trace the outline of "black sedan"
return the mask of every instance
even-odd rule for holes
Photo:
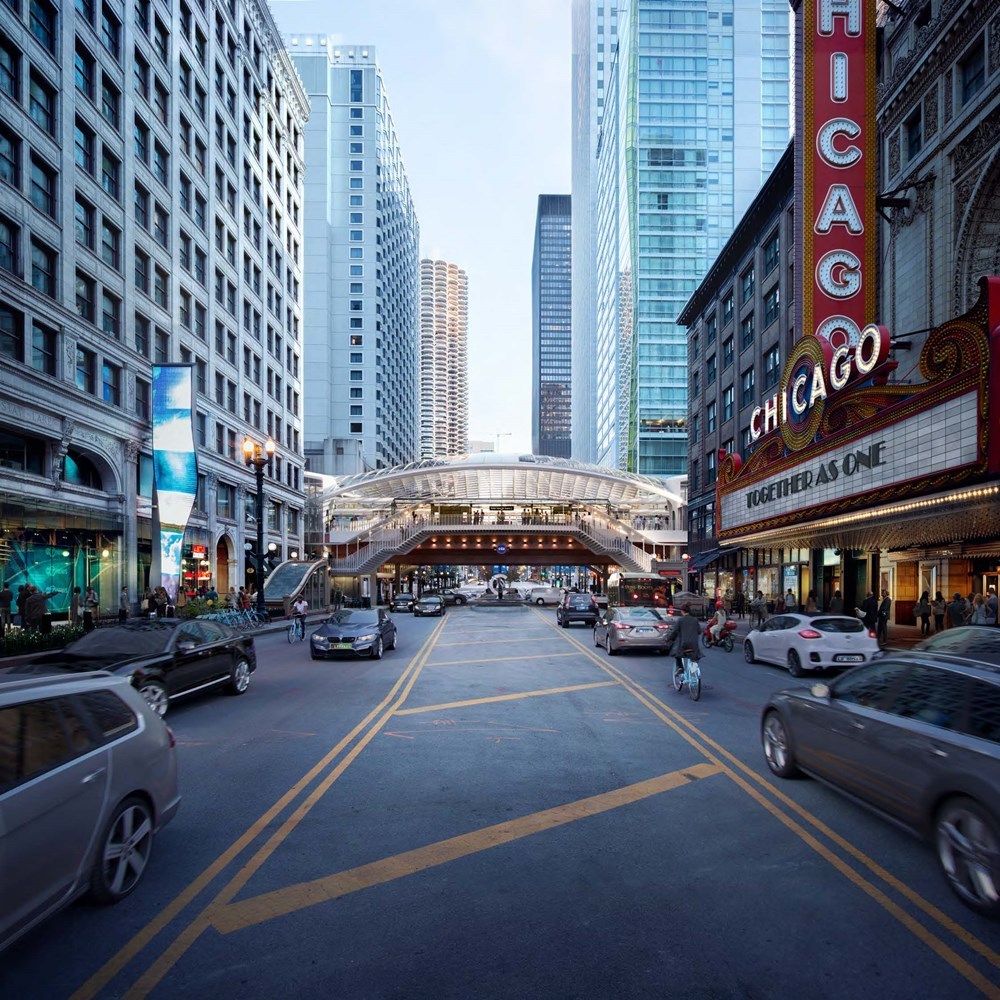
[[[446,608],[444,597],[436,595],[425,595],[420,598],[414,606],[413,611],[414,617],[427,616],[444,616]]]
[[[342,656],[365,656],[375,659],[380,659],[384,651],[396,648],[397,632],[395,623],[384,609],[347,609],[334,612],[310,637],[310,651],[312,659]]]
[[[412,612],[416,598],[412,593],[401,592],[394,596],[390,604],[390,610],[394,612]]]
[[[423,596],[438,596],[442,598],[447,605],[462,606],[468,603],[468,596],[453,590],[447,589],[445,590],[432,590],[424,591]]]
[[[135,621],[95,630],[62,649],[45,654],[19,669],[30,671],[58,668],[81,672],[104,670],[129,677],[133,685],[160,716],[164,716],[173,699],[211,688],[224,687],[232,694],[241,695],[248,690],[256,662],[253,637],[240,633],[218,621],[206,619]]]

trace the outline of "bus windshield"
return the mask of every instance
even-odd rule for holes
[[[671,603],[671,587],[662,577],[648,575],[627,573],[614,573],[609,577],[607,591],[610,605],[621,606],[668,607]]]

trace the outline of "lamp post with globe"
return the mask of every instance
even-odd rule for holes
[[[272,465],[275,448],[274,441],[269,437],[263,445],[247,436],[243,443],[244,460],[246,465],[254,468],[256,484],[255,506],[256,534],[257,611],[263,615],[265,611],[265,603],[263,582],[264,574],[264,561],[263,488],[264,470]]]

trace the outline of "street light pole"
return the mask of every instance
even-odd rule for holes
[[[271,465],[275,449],[275,443],[269,436],[264,446],[247,436],[242,444],[245,463],[248,467],[252,466],[255,471],[256,487],[255,508],[256,530],[257,576],[257,612],[265,614],[264,581],[264,540],[263,509],[263,490],[264,470]]]

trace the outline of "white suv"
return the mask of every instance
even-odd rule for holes
[[[528,600],[535,605],[554,604],[558,604],[562,599],[564,592],[562,588],[552,587],[536,587],[531,590]]]

